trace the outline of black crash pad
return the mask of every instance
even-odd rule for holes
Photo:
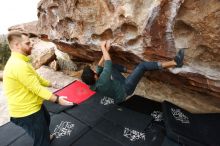
[[[54,134],[55,137],[51,144],[51,146],[69,146],[79,138],[85,134],[89,129],[89,127],[88,127],[72,117],[69,116],[64,113],[60,113],[62,114],[53,115],[51,118],[51,122],[50,127],[51,134]],[[16,140],[11,146],[32,146],[33,144],[33,140],[27,133]]]
[[[47,110],[51,113],[57,114],[67,109],[69,109],[73,107],[74,106],[63,106],[59,104],[58,104],[45,100],[44,103],[43,103]]]
[[[112,139],[109,138],[96,131],[92,130],[90,131],[76,142],[77,143],[72,144],[72,146],[123,146]]]
[[[19,138],[11,144],[9,145],[12,146],[33,146],[33,140],[27,133],[25,134]]]
[[[182,145],[175,142],[167,137],[165,137],[161,146],[180,146]]]
[[[97,93],[95,94],[92,96],[90,96],[92,97],[81,104],[81,105],[86,106],[92,106],[97,107],[94,109],[98,110],[101,110],[105,112],[110,110],[114,107],[115,107],[116,104],[114,99],[110,97],[103,95],[101,93]]]
[[[121,103],[120,106],[122,106],[130,109],[134,111],[149,115],[151,115],[154,119],[155,122],[161,122],[163,120],[162,113],[162,104],[160,102],[154,101],[138,95],[134,95],[127,100]]]
[[[102,95],[98,93],[97,93],[91,97],[91,98],[79,105],[71,109],[64,111],[71,116],[72,116],[77,119],[86,124],[89,126],[93,127],[102,116],[105,113],[109,111],[115,107],[116,106],[113,99],[110,98]]]
[[[0,145],[2,146],[6,146],[12,143],[17,139],[26,133],[25,132],[21,127],[20,127],[11,122],[9,122],[0,127]]]
[[[93,129],[108,137],[112,139],[113,139],[119,143],[124,146],[152,146],[161,146],[161,145],[163,141],[164,134],[162,131],[158,130],[155,129],[151,131],[149,130],[145,131],[141,131],[134,129],[132,129],[128,127],[124,127],[122,126],[105,119],[101,119],[98,123]]]
[[[53,115],[51,119],[50,130],[51,132],[55,137],[51,144],[51,146],[68,146],[70,145],[79,138],[86,133],[89,129],[89,127],[83,124],[79,121],[68,115],[64,113],[60,113],[62,114],[54,115]]]
[[[148,115],[136,112],[126,108],[122,107],[115,107],[114,109],[110,111],[103,115],[103,119],[104,118],[115,123],[124,127],[128,127],[132,129],[141,130],[143,130],[147,128],[152,121],[154,119],[149,115]]]
[[[218,113],[204,114],[193,114],[171,103],[165,101],[163,104],[164,117],[167,134],[168,137],[178,142],[178,143],[182,143],[188,145],[198,146],[203,145],[209,145],[216,146],[220,145],[219,130],[220,132],[220,114]]]

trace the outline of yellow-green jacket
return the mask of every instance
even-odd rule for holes
[[[30,60],[28,57],[21,54],[20,53],[12,52],[11,56],[8,61],[4,69],[3,78],[3,88],[5,96],[7,97],[10,117],[24,117],[32,114],[40,110],[42,104],[44,99],[48,101],[52,94],[47,88],[44,87],[49,85],[49,81],[46,80],[39,76],[32,66],[29,62]]]

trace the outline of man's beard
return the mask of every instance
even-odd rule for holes
[[[31,55],[31,50],[28,50],[27,53],[27,55]]]
[[[31,48],[29,49],[23,49],[23,51],[27,56],[30,55],[31,55],[32,48],[31,50]]]

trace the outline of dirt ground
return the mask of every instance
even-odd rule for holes
[[[9,122],[9,117],[7,105],[7,102],[6,98],[3,93],[3,89],[2,82],[0,82],[0,126],[8,122]]]

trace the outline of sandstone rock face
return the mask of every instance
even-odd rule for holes
[[[189,88],[201,88],[198,90],[206,90],[206,93],[211,94],[215,96],[220,97],[220,1],[216,0],[205,1],[203,0],[195,0],[191,1],[189,0],[185,0],[181,7],[177,16],[173,31],[175,44],[176,48],[187,47],[186,55],[186,59],[188,66],[184,69],[185,75],[188,79],[188,84],[193,85]]]
[[[59,67],[59,66],[56,60],[52,61],[50,64],[49,62],[49,67],[53,69],[54,71],[58,71]]]
[[[41,67],[43,65],[51,65],[51,67],[55,70],[61,69],[62,70],[68,70],[73,71],[77,69],[77,67],[70,58],[68,54],[60,51],[58,50],[56,45],[54,43],[50,42],[40,41],[42,40],[36,39],[35,38],[31,40],[35,43],[34,44],[31,55],[32,65],[33,65],[35,69],[37,69]],[[55,62],[51,63],[56,59],[56,64]]]
[[[219,113],[220,111],[220,99],[213,96],[202,94],[194,91],[190,91],[186,89],[176,87],[159,81],[152,80],[146,79],[148,78],[143,78],[138,85],[135,91],[135,94],[141,95],[150,99],[162,102],[163,101],[165,100],[175,104],[193,113]]]
[[[30,58],[31,56],[32,63],[35,69],[37,69],[41,67],[43,65],[45,65],[49,63],[55,59],[56,58],[55,53],[55,47],[57,46],[52,43],[50,43],[38,40],[34,40],[36,41],[34,46],[33,47],[32,52]]]
[[[30,33],[37,34],[38,34],[37,26],[38,22],[39,21],[34,21],[32,22],[20,24],[13,26],[9,27],[8,30],[8,31],[17,30],[25,30]]]
[[[73,71],[77,70],[77,65],[73,62],[68,54],[63,52],[56,48],[55,51],[57,62],[59,66],[60,69],[62,70],[66,70]]]
[[[41,33],[49,34],[50,39],[58,39],[63,41],[72,43],[76,42],[81,45],[73,45],[74,48],[85,47],[94,50],[99,50],[97,46],[100,40],[112,39],[116,50],[121,50],[114,52],[114,56],[122,60],[125,59],[128,63],[130,59],[135,60],[135,57],[139,59],[136,63],[143,59],[153,58],[155,59],[172,58],[176,51],[174,45],[172,38],[174,19],[183,0],[156,0],[147,0],[149,1],[141,0],[134,1],[130,0],[123,1],[121,0],[101,1],[85,0],[87,1],[80,0],[54,1],[43,1],[39,2],[38,11],[39,20],[38,27]],[[129,51],[132,55],[125,56]],[[93,57],[89,60],[93,61]],[[120,58],[121,55],[125,57]],[[89,54],[88,56],[93,56]],[[150,56],[152,57],[145,57]]]
[[[172,59],[180,48],[186,48],[185,64],[183,68],[167,70],[148,74],[149,78],[172,84],[178,87],[193,90],[201,93],[220,98],[220,12],[220,0],[211,0],[207,1],[203,0],[137,0],[111,0],[107,1],[91,0],[41,0],[38,6],[38,14],[39,20],[37,25],[39,33],[47,34],[50,40],[56,43],[61,51],[65,52],[71,55],[72,60],[91,62],[98,60],[101,54],[98,44],[102,40],[112,39],[113,43],[110,52],[112,57],[115,62],[123,64],[131,68],[142,60],[157,61],[164,61]]]
[[[174,28],[175,43],[176,47],[185,47],[189,48],[187,51],[187,60],[190,65],[196,68],[200,66],[205,68],[209,67],[211,69],[218,71],[220,70],[220,36],[219,38],[220,32],[220,3],[218,0],[202,1],[203,0],[197,1],[193,1],[187,0],[182,6],[176,19],[176,22]]]

